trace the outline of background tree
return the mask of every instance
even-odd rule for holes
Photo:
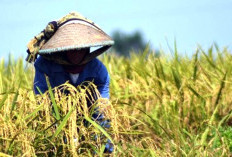
[[[118,30],[112,33],[112,37],[115,42],[114,46],[113,47],[116,52],[121,55],[129,57],[129,52],[132,50],[137,53],[144,50],[146,47],[146,42],[144,40],[143,36],[141,32],[137,31],[131,34],[127,34]]]

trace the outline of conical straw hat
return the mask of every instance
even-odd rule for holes
[[[52,37],[43,45],[39,51],[39,54],[52,54],[56,52],[61,52],[69,50],[85,48],[91,47],[102,46],[111,47],[114,43],[114,42],[108,35],[95,25],[83,20],[72,20],[59,27],[58,29]]]
[[[65,51],[74,50],[85,48],[97,47],[93,52],[86,54],[83,60],[80,64],[84,64],[88,62],[99,55],[104,52],[114,44],[114,41],[103,31],[95,24],[91,21],[76,12],[72,12],[57,21],[53,21],[49,22],[45,29],[31,40],[27,45],[28,48],[27,51],[28,54],[26,59],[28,62],[32,62],[36,60],[38,53],[47,59],[54,61],[60,64],[70,64],[66,56]],[[77,51],[72,51],[75,52]]]

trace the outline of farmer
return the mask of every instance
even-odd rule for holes
[[[95,58],[112,46],[114,42],[110,37],[91,21],[87,19],[75,12],[69,14],[57,21],[51,21],[43,31],[28,43],[28,54],[27,61],[31,62],[35,60],[35,69],[34,88],[35,94],[43,93],[48,90],[45,74],[48,78],[52,88],[56,87],[68,81],[71,85],[77,86],[86,81],[93,81],[100,93],[101,97],[109,99],[109,82],[110,78],[106,68],[101,61]],[[110,154],[113,150],[113,144],[108,140],[105,147],[105,152]],[[103,124],[102,127],[109,127],[109,121],[105,122],[100,121],[103,115],[102,113],[99,119],[95,114],[95,121],[99,121],[99,123]],[[95,51],[91,52],[91,47],[99,47]],[[40,56],[37,58],[38,53]]]

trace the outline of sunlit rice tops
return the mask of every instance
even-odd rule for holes
[[[192,57],[187,57],[179,55],[177,49],[170,55],[161,51],[160,56],[150,53],[146,50],[140,54],[132,54],[130,58],[124,58],[111,54],[102,56],[101,59],[106,66],[111,76],[110,93],[111,94],[110,101],[104,111],[112,121],[112,127],[110,131],[104,132],[99,126],[92,122],[90,128],[85,127],[80,120],[92,120],[88,118],[90,113],[86,108],[76,107],[81,105],[74,106],[83,95],[69,84],[67,87],[72,89],[74,94],[68,97],[59,92],[55,92],[53,96],[55,98],[50,100],[52,92],[46,94],[42,96],[35,96],[32,89],[34,72],[32,66],[25,67],[20,59],[16,61],[10,60],[6,63],[3,59],[0,64],[0,154],[19,156],[41,156],[48,155],[52,152],[58,155],[91,156],[91,150],[94,150],[100,157],[103,153],[104,145],[91,139],[93,133],[102,134],[111,138],[115,145],[114,156],[229,156],[232,151],[232,121],[231,117],[232,101],[232,54],[226,49],[220,50],[215,46],[211,46],[213,47],[206,51],[199,47]],[[68,136],[68,142],[66,145],[63,140],[63,135]],[[74,136],[79,138],[77,145],[73,141]],[[107,104],[100,101],[99,104],[103,106]],[[77,116],[79,112],[87,116]],[[76,131],[77,126],[80,130],[79,135]],[[57,111],[52,110],[55,104]]]

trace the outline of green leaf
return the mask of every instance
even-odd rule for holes
[[[54,96],[51,86],[49,80],[48,76],[45,75],[48,88],[48,90],[52,103],[55,113],[55,118],[58,120],[60,120],[60,116],[56,102]]]
[[[63,120],[58,127],[56,131],[52,137],[53,138],[57,136],[59,134],[66,124],[68,120],[68,118],[72,115],[70,114],[74,111],[74,107],[75,107],[74,105],[71,109],[63,119]]]
[[[19,93],[18,91],[17,91],[13,99],[12,103],[11,112],[15,109],[16,103]]]
[[[8,96],[8,94],[7,92],[1,101],[0,104],[0,111],[3,106]]]
[[[114,144],[112,139],[110,135],[98,124],[86,115],[84,116],[87,121],[91,123],[94,127],[100,130],[110,141]]]

